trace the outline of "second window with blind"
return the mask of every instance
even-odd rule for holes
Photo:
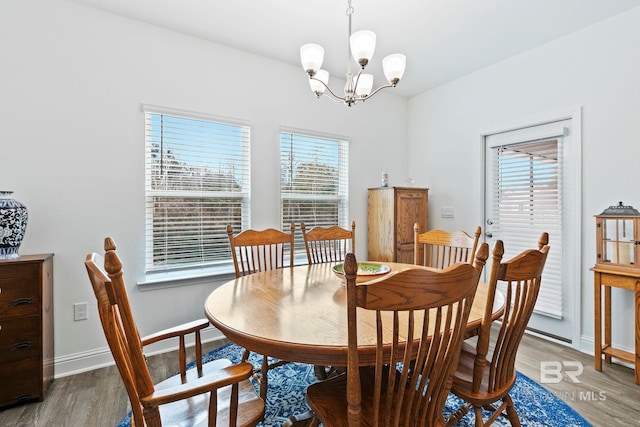
[[[280,182],[282,230],[288,230],[291,223],[295,223],[298,231],[300,223],[304,222],[307,227],[337,225],[347,229],[349,223],[348,202],[348,159],[349,143],[344,139],[315,135],[303,132],[284,129],[280,133]],[[301,233],[297,232],[296,237],[296,253],[304,254],[304,245]]]

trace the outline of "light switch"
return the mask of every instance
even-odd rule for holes
[[[441,218],[455,218],[455,208],[453,207],[442,207],[441,210]]]
[[[82,302],[80,303],[75,303],[74,306],[74,321],[83,320],[87,320],[88,318],[88,303],[86,302]]]

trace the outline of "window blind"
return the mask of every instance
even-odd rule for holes
[[[494,172],[492,183],[493,189],[493,237],[505,241],[505,254],[503,259],[507,260],[524,250],[535,246],[537,239],[542,232],[548,232],[551,249],[543,272],[541,288],[535,309],[537,313],[561,319],[563,315],[562,228],[562,191],[561,148],[562,138],[556,137],[564,131],[559,129],[554,137],[548,136],[534,141],[497,145],[492,148],[492,163],[498,167]]]
[[[348,141],[290,131],[282,130],[280,134],[281,156],[281,213],[283,230],[288,230],[292,222],[298,225],[303,221],[307,227],[336,225],[347,228],[348,222]],[[299,232],[296,236],[296,253],[304,252],[303,237]]]
[[[226,229],[228,223],[238,230],[246,228],[249,222],[250,184],[249,151],[250,128],[245,125],[215,121],[200,115],[196,117],[147,108],[145,112],[146,150],[145,163],[146,181],[146,271],[151,272],[208,266],[230,261],[231,257]]]

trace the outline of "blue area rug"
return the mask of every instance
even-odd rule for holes
[[[517,381],[511,393],[523,427],[586,427],[591,425],[559,398],[519,372]],[[317,380],[312,365],[290,363],[269,371],[269,387],[267,395],[266,413],[265,420],[258,426],[267,427],[280,427],[285,420],[291,415],[308,411],[305,398],[306,387]],[[241,360],[242,348],[232,343],[210,352],[203,357],[205,361],[222,358],[227,358],[236,364]],[[463,402],[456,397],[450,394],[445,409],[445,418],[459,407]],[[462,427],[474,427],[474,421],[473,414],[467,414],[458,425]],[[510,427],[510,422],[505,418],[501,417],[492,425],[497,426]],[[261,356],[251,353],[250,361],[257,367],[261,366]],[[118,423],[118,427],[130,427],[130,421],[131,413]],[[257,390],[259,384],[254,384]]]

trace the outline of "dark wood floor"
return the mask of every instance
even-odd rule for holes
[[[544,386],[564,400],[595,427],[634,426],[640,424],[640,387],[634,383],[634,375],[631,369],[618,365],[605,365],[602,372],[593,370],[593,358],[569,348],[530,336],[525,336],[518,355],[517,369],[535,381],[540,382],[540,361],[559,362],[579,362],[584,368],[584,372],[576,378],[581,382],[576,384],[566,377],[557,384],[548,383]],[[8,427],[115,426],[129,410],[127,396],[116,368],[112,366],[72,376],[56,379],[47,394],[44,402],[24,405],[0,411],[0,426]],[[171,359],[174,353],[149,357],[149,364],[155,380],[161,379],[176,371],[176,364]],[[205,343],[205,350],[209,351],[222,343]],[[576,371],[576,363],[570,363],[566,371]]]

